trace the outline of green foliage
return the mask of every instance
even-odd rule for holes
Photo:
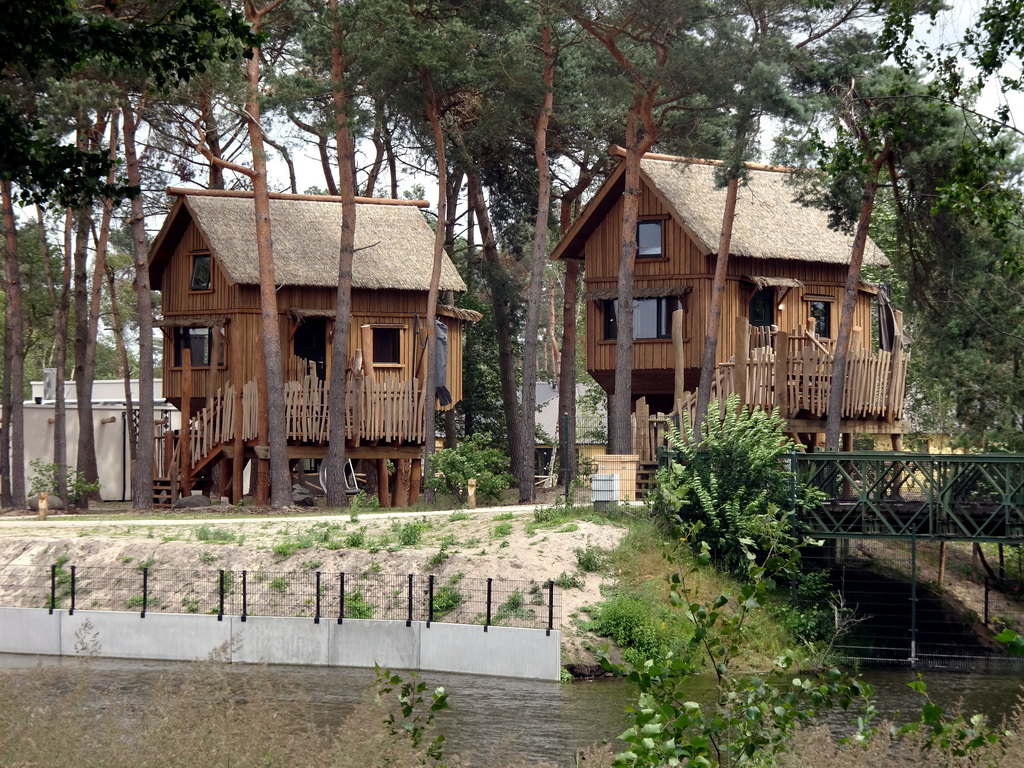
[[[732,395],[726,402],[721,420],[717,405],[713,403],[704,427],[704,440],[698,446],[690,423],[684,424],[685,438],[670,426],[669,437],[676,451],[675,458],[658,472],[653,514],[668,527],[699,525],[695,546],[707,542],[714,563],[741,577],[747,573],[748,558],[760,548],[759,541],[778,539],[779,529],[788,525],[779,510],[789,508],[794,501],[800,506],[812,503],[813,494],[796,483],[785,465],[785,456],[794,446],[782,435],[783,420],[775,413],[769,414],[760,409],[740,408],[738,398]],[[793,498],[791,483],[796,490]]]
[[[685,635],[678,618],[649,592],[617,589],[603,603],[589,610],[592,618],[586,625],[587,629],[602,637],[606,637],[622,650],[623,660],[635,667],[641,667],[648,659],[663,658],[671,654],[678,654],[684,647]]]
[[[513,526],[511,522],[503,522],[495,526],[493,532],[493,538],[501,538],[509,536],[513,531]]]
[[[195,536],[199,541],[223,544],[230,544],[235,543],[236,537],[232,532],[222,528],[211,527],[205,524],[195,528]]]
[[[554,580],[555,585],[562,589],[584,589],[586,585],[585,576],[580,572],[570,573],[563,571]]]
[[[590,546],[583,548],[576,548],[574,551],[579,569],[585,573],[596,573],[601,571],[605,568],[608,558],[608,553],[604,549],[594,546]]]
[[[344,617],[356,619],[372,619],[375,613],[375,607],[370,603],[366,599],[361,588],[350,591],[346,590],[345,595],[345,602]]]
[[[428,758],[435,763],[440,763],[443,758],[443,746],[445,738],[441,733],[425,743],[431,727],[438,712],[448,709],[447,695],[443,687],[436,688],[430,695],[429,702],[425,696],[427,685],[414,673],[410,673],[408,681],[386,669],[375,664],[377,702],[382,703],[385,697],[394,693],[397,700],[400,717],[392,711],[385,720],[393,738],[407,738],[416,750],[426,743],[425,752]]]
[[[424,518],[418,521],[410,521],[405,523],[401,523],[397,520],[392,523],[392,532],[395,533],[398,543],[404,546],[417,546],[422,540],[423,534],[430,526],[429,522]]]
[[[509,462],[507,453],[489,443],[484,435],[474,435],[464,439],[457,448],[440,450],[435,453],[430,463],[430,475],[426,481],[428,487],[452,495],[461,505],[468,501],[468,481],[472,478],[477,479],[477,495],[483,500],[498,501],[502,492],[508,488],[512,477],[508,474]]]
[[[463,577],[462,573],[451,576],[447,583],[435,589],[433,601],[434,619],[439,620],[462,604],[464,597],[457,587]]]
[[[504,603],[499,606],[492,618],[492,624],[499,625],[514,619],[528,620],[536,618],[536,612],[532,609],[526,607],[526,602],[524,594],[521,590],[516,589],[509,596]]]
[[[58,464],[45,462],[41,459],[35,459],[30,462],[30,466],[35,474],[31,479],[29,493],[34,496],[46,491],[49,495],[56,495]],[[67,479],[68,493],[70,497],[67,501],[72,504],[76,504],[85,500],[91,494],[100,490],[99,482],[87,482],[83,473],[69,468],[67,472]]]
[[[269,589],[283,594],[287,592],[288,588],[288,582],[286,578],[280,576],[272,578],[268,585]]]

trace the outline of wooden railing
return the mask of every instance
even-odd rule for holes
[[[346,437],[353,442],[374,441],[422,444],[424,437],[426,396],[416,379],[403,380],[393,376],[377,381],[369,377],[357,376],[346,381]],[[241,418],[241,437],[246,443],[259,439],[260,402],[256,383],[250,380],[243,388],[240,406],[234,386],[218,390],[205,407],[191,418],[188,431],[190,465],[195,467],[221,446],[235,441],[237,420]],[[326,384],[312,372],[300,379],[285,382],[285,397],[287,433],[289,441],[307,444],[325,444],[330,435],[329,394]]]

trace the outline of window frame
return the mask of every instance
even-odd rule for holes
[[[770,286],[754,291],[747,302],[747,315],[748,321],[752,327],[770,327],[777,324],[777,318],[776,314],[778,310],[776,303],[777,290],[773,287]],[[760,297],[768,298],[767,305],[770,311],[770,317],[768,323],[754,323],[754,302]]]
[[[189,284],[189,293],[212,293],[214,290],[214,279],[213,260],[212,253],[208,251],[198,251],[190,254],[191,258],[191,264]],[[200,288],[195,288],[195,277],[197,261],[201,259],[206,259],[208,264],[208,277],[206,287]]]
[[[373,362],[374,368],[404,368],[405,338],[405,333],[406,325],[399,323],[370,323],[373,334],[373,348],[374,358]],[[393,362],[382,362],[377,360],[377,331],[394,331],[397,335],[397,360]]]
[[[191,369],[225,369],[227,365],[227,337],[223,325],[212,326],[173,326],[171,334],[172,370],[181,370],[183,366],[184,339],[199,336],[193,331],[207,331],[206,353],[209,361],[201,366],[192,361]],[[189,345],[190,350],[194,348],[192,344]]]
[[[636,259],[639,261],[651,262],[661,260],[667,260],[667,255],[665,251],[665,226],[666,216],[646,216],[638,219],[636,227],[637,247],[637,252]],[[641,253],[640,239],[640,230],[643,225],[657,224],[659,232],[659,241],[658,252],[645,254]]]
[[[815,334],[821,337],[831,339],[832,337],[832,326],[833,306],[837,301],[836,297],[827,295],[811,294],[806,294],[802,297],[807,306],[807,316],[813,317],[814,304],[819,304],[826,310],[826,323],[827,327],[824,333],[820,329],[817,316],[815,319]]]
[[[672,341],[672,315],[675,310],[684,308],[681,296],[665,296],[661,297],[652,297],[634,298],[634,315],[633,342],[659,342]],[[612,343],[616,342],[617,298],[602,300],[601,305],[603,314],[602,323],[602,343]],[[643,302],[655,302],[655,336],[637,336],[639,328],[636,322],[637,310],[636,305]],[[664,308],[656,305],[667,304]]]

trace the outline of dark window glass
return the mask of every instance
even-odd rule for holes
[[[809,303],[809,315],[815,319],[815,331],[817,335],[827,338],[831,338],[831,302],[822,300],[811,300]]]
[[[681,306],[677,297],[660,297],[634,300],[634,339],[671,339],[672,325],[672,313]],[[604,301],[604,340],[614,340],[617,336],[617,300],[612,299]]]
[[[295,356],[314,363],[316,367],[317,376],[323,381],[326,377],[326,321],[322,318],[307,318],[302,319],[294,335],[293,348]]]
[[[637,226],[638,258],[658,258],[662,256],[662,220],[652,220],[650,221],[640,221]]]
[[[374,327],[373,332],[373,358],[374,364],[401,364],[401,355],[401,328]]]
[[[212,357],[213,335],[213,329],[206,327],[198,327],[194,328],[174,328],[174,342],[175,366],[183,366],[183,350],[187,348],[191,351],[191,367],[209,367]]]
[[[208,254],[198,254],[193,256],[191,281],[190,282],[190,290],[195,291],[205,291],[211,289],[211,256]]]
[[[751,326],[770,326],[774,324],[774,315],[775,291],[770,288],[758,290],[751,299],[749,306],[749,321]]]

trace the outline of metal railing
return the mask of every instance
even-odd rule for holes
[[[315,621],[359,619],[436,622],[493,626],[555,629],[561,622],[561,592],[552,581],[503,580],[429,574],[387,574],[371,571],[359,573],[304,571],[166,569],[146,567],[79,567],[64,563],[47,566],[0,565],[0,606],[69,610],[133,611],[145,617],[147,613],[184,613],[242,617],[243,621],[252,616],[305,617]]]

